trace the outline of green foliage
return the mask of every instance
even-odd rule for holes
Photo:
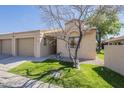
[[[120,31],[121,25],[121,23],[120,23],[118,18],[117,11],[115,12],[114,8],[113,11],[109,10],[105,8],[102,10],[97,12],[87,20],[90,20],[88,21],[90,25],[91,26],[95,26],[97,29],[96,39],[98,43],[98,45],[97,49],[100,53],[101,47],[101,43],[102,39],[104,40],[108,38],[108,35],[118,35]]]
[[[107,87],[105,88],[114,87],[124,87],[124,77],[112,71],[111,70],[101,66],[92,65],[88,64],[81,64],[80,66],[80,70],[78,70],[74,68],[72,68],[70,63],[61,62],[56,60],[47,60],[43,62],[26,62],[14,68],[9,71],[10,72],[21,75],[27,77],[37,80],[40,80],[51,84],[55,84],[59,86],[68,88],[72,87],[76,88],[80,87],[85,88],[85,87],[92,88],[97,88],[102,87],[100,88]],[[60,77],[59,78],[55,78],[50,75],[54,72],[58,72],[60,73]]]
[[[93,19],[89,21],[89,23],[91,26],[95,26],[97,28],[97,40],[100,40],[98,39],[99,37],[103,39],[104,39],[108,36],[106,35],[118,35],[121,27],[121,23],[120,23],[118,18],[117,13],[110,13],[112,12],[108,13],[104,12],[105,13],[99,13],[99,16],[98,14],[96,18],[96,15],[94,15],[90,18]]]

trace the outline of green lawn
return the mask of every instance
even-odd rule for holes
[[[54,84],[59,86],[68,88],[69,87],[73,88],[71,87],[94,88],[103,88],[120,87],[124,87],[124,77],[112,71],[111,70],[101,66],[92,65],[88,64],[81,64],[80,67],[81,69],[79,70],[72,68],[70,63],[60,62],[56,60],[50,60],[50,59],[41,63],[39,62],[26,62],[10,70],[9,72],[21,75],[27,77],[37,80],[40,80],[49,83]],[[54,72],[59,72],[60,74],[60,76],[58,77],[53,77],[52,74]]]
[[[101,50],[99,54],[97,51],[97,57],[101,59],[102,60],[104,60],[104,50]]]

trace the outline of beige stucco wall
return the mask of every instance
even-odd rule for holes
[[[18,54],[22,56],[33,56],[38,57],[47,56],[51,54],[53,54],[53,52],[55,52],[53,48],[54,47],[50,47],[52,46],[48,44],[45,46],[43,44],[43,38],[45,33],[53,33],[53,30],[52,32],[48,30],[49,31],[45,30],[43,31],[37,30],[36,31],[20,32],[4,34],[0,34],[0,41],[3,41],[4,39],[11,40],[11,46],[9,41],[7,44],[9,45],[4,45],[6,44],[2,45],[1,43],[0,47],[3,46],[5,46],[4,50],[2,49],[4,52],[5,50],[8,51],[11,49],[11,53],[13,56],[17,56]],[[30,39],[33,38],[33,40],[29,40],[30,37]]]
[[[96,57],[96,32],[94,29],[92,32],[91,30],[88,34],[87,32],[86,34],[82,39],[80,47],[78,51],[78,58],[89,59],[95,59]],[[67,45],[63,40],[57,39],[57,50],[58,54],[60,51],[64,57],[69,57],[69,53],[68,50]],[[74,48],[71,48],[71,52],[74,53]],[[73,36],[77,36],[77,34],[75,33],[73,33]]]
[[[124,75],[124,45],[107,45],[109,46],[106,45],[104,50],[105,52],[105,60],[104,65],[109,68],[116,72],[120,73],[120,74]]]
[[[40,57],[40,30],[36,30],[36,31],[20,32],[12,33],[4,34],[0,34],[0,40],[9,39],[11,39],[11,46],[12,54],[13,56],[17,56],[17,51],[18,53],[17,48],[17,42],[18,44],[17,40],[19,39],[28,38],[34,38],[34,42],[32,43],[34,43],[33,47],[35,48],[33,50],[34,54],[32,54],[36,57]],[[28,43],[27,41],[26,46]],[[22,44],[25,45],[25,44],[26,43]],[[29,52],[26,50],[25,50],[25,51]],[[24,47],[23,45],[22,48]]]
[[[24,54],[20,53],[25,56],[25,54],[28,55],[29,51],[30,50],[31,50],[31,55],[34,55],[35,57],[39,57],[51,55],[51,54],[55,53],[56,48],[51,46],[52,45],[48,44],[45,46],[43,45],[44,41],[44,34],[49,33],[53,33],[49,31],[47,32],[48,31],[43,31],[43,32],[39,30],[40,31],[36,30],[38,31],[21,32],[6,34],[0,35],[0,40],[7,39],[11,39],[11,51],[13,56],[17,56],[18,52],[18,46],[17,48],[18,42],[18,40],[21,39],[25,39],[20,46],[22,47],[20,51],[24,51],[24,49],[26,53],[23,52],[23,53]],[[88,32],[82,40],[81,45],[79,49],[78,57],[80,58],[91,59],[95,59],[96,51],[95,53],[96,47],[96,42],[95,37],[96,39],[96,34],[95,29],[94,31],[90,31],[90,33]],[[63,52],[63,56],[67,56],[68,58],[68,51],[66,45],[63,41],[59,40],[57,40],[57,52]],[[25,38],[34,38],[33,43],[34,41],[34,45],[32,42],[31,46],[35,45],[34,46],[34,48],[32,47],[30,47],[27,44],[31,42],[27,41],[26,40]],[[71,33],[71,36],[76,36],[79,34],[75,33]],[[75,49],[71,49],[72,53],[74,50]],[[27,47],[27,46],[29,47],[29,48],[30,49],[26,49]],[[74,30],[73,28],[72,32]],[[26,47],[25,49],[25,44],[26,46]],[[68,35],[69,37],[69,34]]]

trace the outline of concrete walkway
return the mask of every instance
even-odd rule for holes
[[[90,64],[97,65],[104,66],[104,61],[98,58],[95,59],[97,60],[85,60],[80,63],[83,64]]]
[[[0,53],[0,60],[5,59],[11,57],[10,55],[1,55]]]
[[[21,76],[6,72],[7,71],[0,71],[0,87],[3,88],[58,88],[58,86],[57,86],[50,84],[35,80],[34,80]]]
[[[6,71],[19,65],[27,61],[35,61],[33,62],[41,61],[41,62],[49,58],[50,58],[50,56],[48,57],[42,57],[38,58],[32,57],[20,57],[16,56],[18,57],[11,57],[5,58],[1,60],[0,61],[0,65],[2,65],[4,66],[1,66],[0,70],[1,69]]]
[[[90,64],[103,66],[104,65],[104,61],[100,59],[99,59],[97,56],[95,60],[88,60],[82,59],[80,60],[80,64]],[[64,57],[60,60],[71,62],[69,61],[71,61],[70,58]],[[51,59],[57,59],[55,55],[53,55],[52,54]]]

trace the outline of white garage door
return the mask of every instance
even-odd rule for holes
[[[34,56],[34,39],[32,38],[24,38],[22,39],[17,39],[17,54],[20,56]]]
[[[7,40],[2,40],[1,45],[2,47],[1,48],[2,54],[11,55],[12,55],[12,44],[11,39],[5,39]]]

